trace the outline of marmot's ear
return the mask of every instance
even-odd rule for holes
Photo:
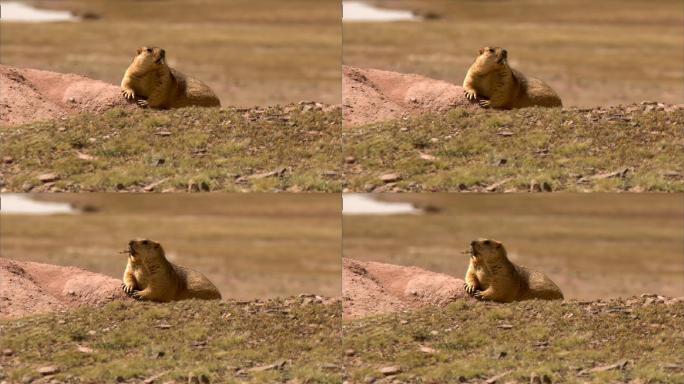
[[[502,49],[502,58],[506,59],[507,57],[507,51],[506,49]]]
[[[479,55],[482,55],[484,52],[484,48],[480,48],[479,51]]]
[[[139,55],[142,51],[143,50],[141,47],[137,49],[137,55]]]

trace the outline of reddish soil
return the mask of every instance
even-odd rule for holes
[[[464,291],[464,280],[447,275],[426,270],[416,267],[408,267],[375,262],[368,262],[344,258],[342,275],[343,287],[343,317],[349,319],[413,309],[428,305],[437,306],[445,306],[457,299],[467,299],[474,300]]]
[[[431,112],[444,112],[456,107],[479,108],[475,103],[467,100],[464,95],[462,87],[443,81],[431,79],[423,76],[412,74],[404,74],[373,69],[366,69],[343,66],[343,123],[345,127],[351,127],[395,119],[408,116]]]
[[[124,99],[118,86],[72,74],[65,74],[53,72],[0,65],[0,125],[16,125],[58,118],[73,114],[87,112],[100,113],[117,106],[121,106],[133,108],[134,106]]]
[[[97,306],[105,304],[114,300],[132,300],[122,290],[120,280],[74,267],[67,267],[31,262],[16,261],[0,257],[0,319],[11,319],[33,314],[63,310],[84,305]]]

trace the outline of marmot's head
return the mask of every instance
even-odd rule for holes
[[[492,261],[507,260],[507,255],[503,244],[495,240],[485,239],[481,239],[471,241],[471,257],[474,262],[482,262],[487,263]]]
[[[496,68],[502,65],[507,65],[507,50],[500,47],[492,47],[488,46],[480,49],[478,58],[476,60],[480,66],[481,70],[488,71]]]
[[[144,46],[137,49],[137,55],[135,59],[136,63],[142,67],[146,68],[165,64],[165,50],[161,48],[157,47],[150,47]]]
[[[136,263],[159,259],[160,258],[164,258],[164,250],[158,242],[146,239],[136,239],[128,242],[129,249],[127,251],[132,262]]]

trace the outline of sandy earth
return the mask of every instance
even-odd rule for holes
[[[416,267],[408,267],[375,262],[368,262],[344,258],[343,263],[342,281],[343,287],[343,318],[352,319],[367,316],[413,309],[428,305],[445,306],[457,299],[467,299],[474,300],[464,291],[464,280],[447,275],[426,270]]]
[[[60,73],[0,65],[0,125],[16,125],[58,118],[73,114],[85,112],[100,113],[117,106],[134,107],[122,97],[120,90],[118,86],[72,74],[64,74]]]
[[[0,319],[16,318],[33,314],[63,310],[84,305],[99,306],[115,300],[131,300],[122,290],[120,280],[74,267],[67,267],[31,262],[16,261],[0,257]]]
[[[464,95],[462,87],[443,81],[431,79],[423,76],[412,74],[404,74],[374,69],[365,69],[348,66],[343,66],[343,123],[345,127],[350,127],[395,119],[407,116],[431,112],[444,112],[456,107],[479,108],[475,103],[467,100]]]

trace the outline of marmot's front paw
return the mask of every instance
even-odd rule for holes
[[[464,90],[465,97],[469,100],[476,100],[477,97],[476,92],[475,90]]]
[[[135,98],[135,94],[133,90],[127,89],[122,89],[122,93],[124,97],[125,98],[131,100]]]
[[[142,108],[147,108],[149,105],[147,100],[141,100],[143,99],[139,100],[138,99],[137,104]]]
[[[122,283],[122,288],[125,293],[130,296],[135,289],[134,286],[128,286],[124,283]]]
[[[466,292],[471,295],[473,295],[476,291],[477,290],[475,286],[473,285],[469,285],[468,283],[464,283],[464,287]]]
[[[144,297],[139,293],[142,291],[136,290],[135,290],[129,295],[136,300],[140,301],[144,300]]]
[[[491,102],[488,100],[481,100],[480,99],[479,104],[482,108],[489,108],[491,106]]]
[[[479,300],[486,300],[486,299],[483,295],[483,291],[475,291],[472,296]]]

